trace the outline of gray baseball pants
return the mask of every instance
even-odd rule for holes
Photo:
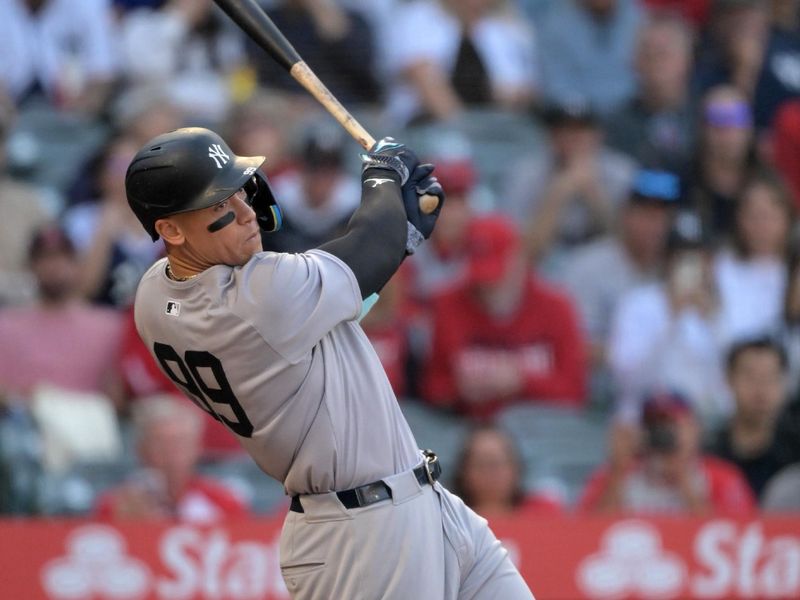
[[[354,509],[345,509],[334,493],[300,496],[304,513],[288,512],[280,538],[280,564],[283,578],[293,600],[519,600],[533,600],[533,595],[486,522],[438,483],[434,486],[418,484],[414,474],[410,471],[383,479],[392,490],[393,499]]]

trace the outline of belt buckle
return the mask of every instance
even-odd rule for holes
[[[433,473],[434,469],[434,465],[439,466],[438,457],[432,450],[427,449],[423,451],[424,460],[423,462],[428,482],[432,486],[434,486],[436,480]]]

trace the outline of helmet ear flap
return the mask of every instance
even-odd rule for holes
[[[265,175],[258,170],[251,179],[244,186],[250,200],[251,205],[256,215],[259,226],[263,231],[272,232],[279,230],[282,227],[283,217],[280,207],[275,199],[268,181]]]

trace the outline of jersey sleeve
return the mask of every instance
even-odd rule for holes
[[[302,254],[264,253],[249,262],[240,273],[241,280],[236,284],[237,293],[236,310],[253,325],[276,352],[291,362],[298,362],[330,331],[340,323],[357,319],[361,312],[362,304],[360,289],[353,273],[345,263],[331,254],[318,250],[312,250]]]

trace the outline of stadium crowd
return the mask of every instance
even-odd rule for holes
[[[599,512],[706,514],[800,509],[800,42],[800,0],[268,0],[261,3],[311,67],[375,137],[392,135],[435,164],[448,198],[434,235],[384,288],[379,302],[362,322],[420,442],[443,455],[445,478],[480,514]],[[184,400],[150,357],[134,330],[131,306],[139,278],[164,249],[149,238],[127,206],[123,175],[136,149],[156,134],[182,126],[203,125],[219,131],[239,155],[266,155],[266,172],[286,216],[283,231],[263,235],[266,250],[302,252],[340,233],[360,199],[358,145],[209,0],[6,0],[0,4],[0,429],[0,515],[94,515],[100,518],[164,517],[207,522],[235,515],[286,510],[282,490],[254,468],[230,433]]]

